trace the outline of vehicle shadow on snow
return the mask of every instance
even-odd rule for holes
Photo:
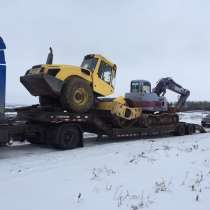
[[[27,156],[38,155],[42,154],[51,153],[62,152],[62,150],[59,150],[47,145],[35,145],[28,143],[22,143],[15,144],[8,146],[0,147],[0,160],[6,159],[10,159]],[[176,139],[178,139],[176,137],[167,135],[163,135],[165,136],[159,136],[141,137],[123,137],[119,138],[103,137],[97,138],[99,137],[90,137],[84,138],[84,148],[96,147],[98,146],[115,143],[114,144],[126,142],[127,143],[137,141],[145,140],[149,142],[154,142],[164,140],[164,138],[166,138],[170,137],[171,140]],[[83,148],[76,148],[78,149],[73,149],[76,150],[80,150]]]
[[[43,154],[48,153],[56,150],[53,150],[53,148],[47,147],[42,147],[37,145],[33,145],[28,143],[24,143],[20,144],[16,144],[8,146],[4,146],[0,147],[0,160],[5,159],[15,158],[27,156],[38,154]]]

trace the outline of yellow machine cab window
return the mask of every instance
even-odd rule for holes
[[[101,62],[98,73],[100,79],[104,80],[106,83],[111,84],[112,84],[112,67],[108,64],[103,61],[101,61]]]
[[[81,68],[91,70],[89,71],[94,71],[96,67],[98,60],[98,58],[95,58],[94,55],[88,55],[86,56],[85,56],[83,61],[81,65]]]

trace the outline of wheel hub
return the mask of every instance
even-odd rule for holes
[[[64,140],[65,144],[69,144],[71,141],[73,137],[73,136],[70,132],[66,132],[65,135]]]
[[[74,95],[74,99],[75,103],[79,104],[77,105],[82,105],[86,103],[88,99],[88,96],[84,88],[80,88],[76,90]]]

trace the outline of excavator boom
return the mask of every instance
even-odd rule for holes
[[[168,77],[167,78],[163,78],[160,80],[159,81],[156,86],[153,90],[153,93],[155,93],[159,96],[164,96],[166,92],[167,89],[179,94],[180,94],[179,100],[178,101],[175,106],[175,111],[177,111],[177,112],[181,110],[190,94],[190,91],[184,88],[180,85],[175,82],[172,78]]]

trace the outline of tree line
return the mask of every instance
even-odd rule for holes
[[[188,101],[183,108],[182,111],[188,111],[201,110],[210,111],[210,102],[208,101]],[[174,103],[170,103],[170,105],[174,106],[176,104]]]

